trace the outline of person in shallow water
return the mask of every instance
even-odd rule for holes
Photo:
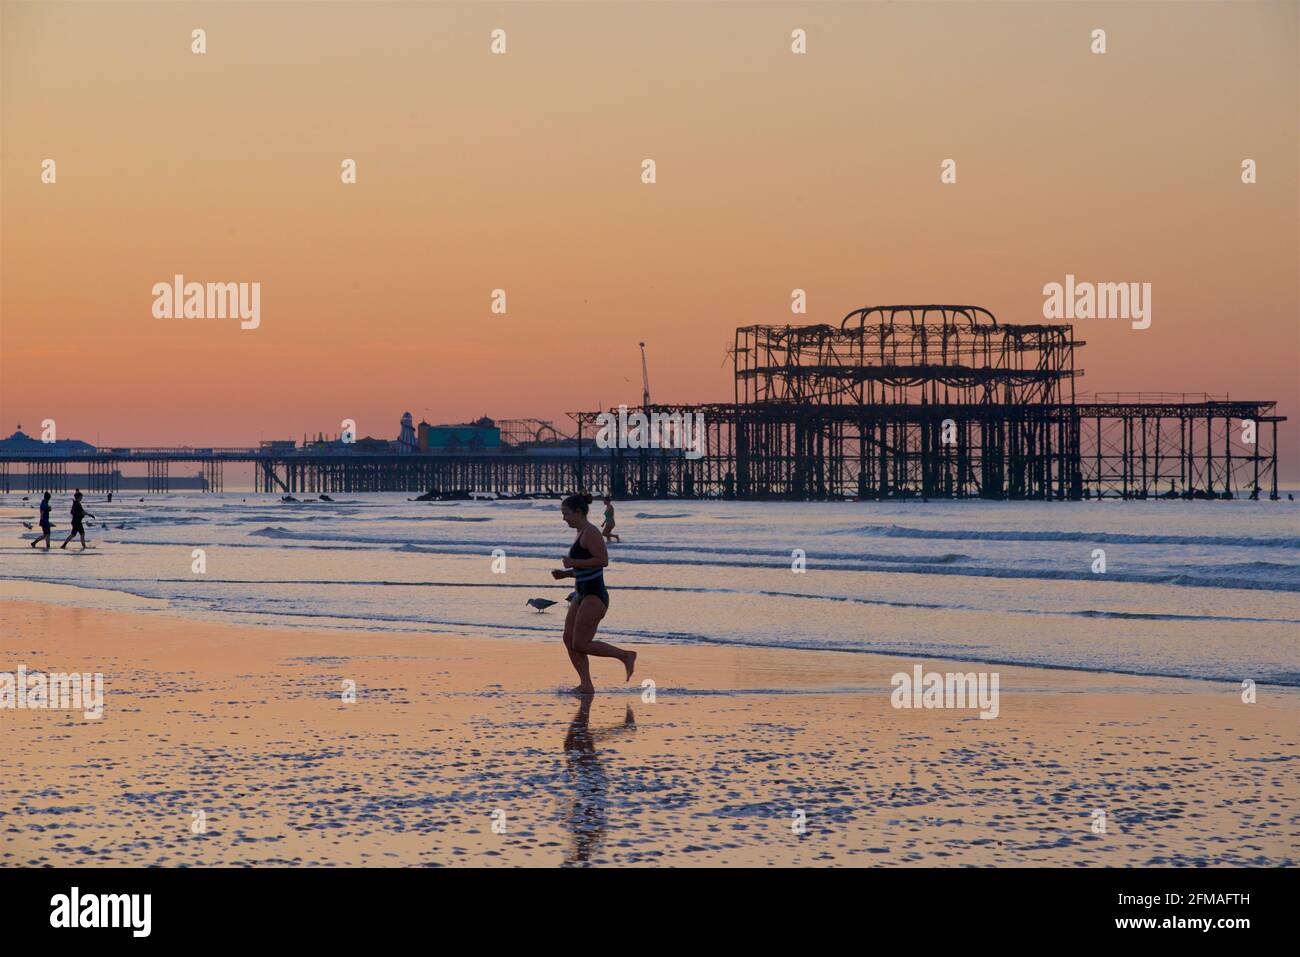
[[[570,659],[581,680],[581,684],[573,690],[575,694],[594,694],[590,673],[589,656],[616,658],[624,664],[627,681],[633,676],[637,652],[623,650],[605,642],[594,640],[597,628],[609,609],[609,596],[603,578],[603,568],[609,563],[604,539],[599,529],[587,519],[592,498],[590,494],[580,493],[566,497],[560,506],[565,523],[577,531],[577,537],[563,561],[564,569],[551,572],[556,580],[573,577],[576,585],[565,622],[563,640]]]
[[[51,542],[51,493],[46,491],[39,505],[39,519],[38,526],[41,534],[31,542],[31,547],[35,549],[39,542],[44,541],[46,550],[50,550]]]
[[[610,494],[606,495],[602,501],[605,506],[604,515],[604,520],[601,529],[601,533],[607,541],[621,541],[620,536],[614,533],[615,523],[614,508]]]
[[[60,548],[65,549],[75,536],[80,536],[81,544],[83,551],[87,547],[83,522],[85,517],[96,517],[84,509],[81,501],[84,496],[78,489],[75,493],[71,513],[72,529]]]

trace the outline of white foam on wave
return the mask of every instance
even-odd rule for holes
[[[1032,503],[757,503],[673,501],[670,512],[621,510],[622,544],[610,544],[612,609],[601,630],[642,641],[696,642],[940,656],[1216,679],[1232,671],[1282,680],[1294,671],[1295,593],[1300,592],[1300,532],[1288,503],[1109,503],[1103,507]],[[526,620],[521,593],[564,596],[549,574],[573,540],[553,501],[416,503],[396,495],[352,496],[346,510],[326,502],[295,510],[226,494],[112,504],[112,546],[99,563],[64,562],[53,579],[45,566],[12,562],[0,572],[12,585],[43,570],[45,579],[89,588],[121,590],[166,603],[177,612],[309,626],[457,631],[487,637],[552,633],[557,616]],[[209,548],[209,578],[189,573],[193,547]],[[1094,547],[1107,551],[1106,574],[1089,570]],[[493,574],[492,553],[499,548],[508,558],[508,574]],[[801,575],[791,556],[803,552]]]

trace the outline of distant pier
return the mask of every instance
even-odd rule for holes
[[[565,437],[541,420],[514,420],[497,448],[426,449],[428,434],[455,438],[479,428],[495,430],[490,420],[449,427],[420,426],[420,448],[408,412],[398,442],[364,439],[360,444],[271,442],[249,448],[96,448],[80,443],[53,455],[27,438],[19,451],[0,449],[0,491],[67,491],[70,465],[85,470],[90,492],[115,491],[122,466],[144,466],[148,491],[165,493],[174,466],[197,466],[209,492],[224,491],[224,468],[231,463],[252,464],[256,492],[287,494],[385,492],[559,494],[581,489],[618,496],[805,500],[970,498],[1043,500],[1278,497],[1277,440],[1281,417],[1274,401],[1232,399],[1204,394],[1139,393],[1076,395],[1076,348],[1084,345],[1065,324],[1008,325],[977,305],[874,306],[849,313],[839,325],[749,326],[737,329],[733,348],[734,402],[696,405],[648,405],[631,411],[648,417],[689,415],[703,424],[693,448],[629,447],[621,438],[606,449],[594,443],[615,410],[570,413],[577,435]]]
[[[374,452],[315,452],[309,449],[227,448],[116,448],[64,455],[0,454],[0,491],[69,491],[68,474],[79,471],[89,479],[85,491],[118,492],[123,466],[143,466],[147,474],[146,492],[169,492],[172,468],[199,469],[209,492],[223,492],[226,465],[252,464],[255,492],[290,494],[306,493],[415,492],[495,492],[499,494],[568,493],[578,486],[581,464],[590,481],[609,481],[608,457],[589,450],[581,457],[576,450],[556,454],[532,455],[505,452],[413,454]]]

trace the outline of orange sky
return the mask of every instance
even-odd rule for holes
[[[1064,279],[1152,282],[1154,322],[1143,332],[1117,321],[1079,321],[1084,391],[1202,391],[1281,403],[1285,478],[1296,478],[1300,428],[1300,90],[1297,4],[802,4],[4,3],[0,7],[0,432],[54,417],[61,435],[108,443],[230,445],[337,429],[352,417],[362,433],[394,437],[402,410],[440,422],[477,416],[562,418],[565,411],[640,399],[639,339],[647,341],[654,400],[723,401],[733,393],[725,349],[737,324],[835,321],[856,306],[898,302],[976,302],[1007,321],[1042,322],[1043,284]],[[151,286],[178,273],[191,280],[261,282],[261,328],[245,331],[233,322],[153,319]],[[790,290],[808,290],[809,316],[790,315]],[[1242,185],[1239,166],[1247,156],[1259,162],[1259,183]],[[940,185],[939,163],[957,159],[958,184]],[[1089,53],[1092,28],[1106,28],[1109,53]],[[508,54],[490,55],[489,32],[507,30]],[[358,185],[340,184],[342,159],[358,161]],[[790,53],[790,30],[808,31],[808,54]],[[490,292],[506,289],[508,315],[490,313]],[[193,28],[207,30],[207,54],[189,52]],[[57,160],[58,184],[40,183],[43,159]],[[640,183],[642,159],[656,159],[658,183]]]

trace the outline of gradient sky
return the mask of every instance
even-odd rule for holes
[[[361,434],[395,437],[401,412],[445,422],[479,416],[563,418],[566,411],[640,400],[639,340],[646,340],[655,401],[727,401],[733,392],[726,348],[741,323],[832,322],[861,305],[910,302],[980,303],[1006,322],[1042,322],[1043,284],[1064,279],[1152,282],[1154,323],[1141,332],[1120,321],[1080,320],[1082,391],[1193,391],[1280,402],[1285,478],[1300,477],[1300,160],[1300,34],[1296,3],[501,4],[363,3],[2,3],[0,13],[0,432],[54,418],[60,435],[111,444],[236,445],[326,431],[353,417]],[[261,282],[262,324],[153,319],[151,286],[178,273],[190,280]],[[808,290],[809,316],[790,315],[790,291]],[[508,54],[491,56],[489,32],[507,30]],[[1109,53],[1089,52],[1092,28],[1107,29]],[[358,185],[340,184],[342,159],[358,161]],[[957,185],[939,184],[943,159],[958,161]],[[808,54],[789,52],[794,27],[808,31]],[[58,161],[57,185],[40,183],[42,159]],[[1258,161],[1259,183],[1241,184],[1240,162]],[[207,54],[189,52],[193,28],[207,29]],[[640,183],[642,159],[657,160],[658,183]],[[508,294],[507,316],[489,312],[495,287]]]

